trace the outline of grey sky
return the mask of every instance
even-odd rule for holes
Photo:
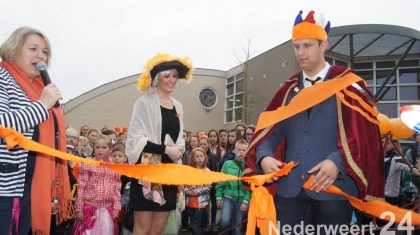
[[[332,27],[355,24],[390,24],[408,27],[420,30],[420,0],[402,0],[398,1],[382,0],[337,0],[333,1],[321,0],[314,1],[304,0],[154,0],[147,1],[137,0],[73,0],[69,1],[51,0],[0,0],[0,44],[17,28],[24,25],[37,28],[46,33],[52,44],[52,63],[49,70],[51,78],[59,87],[66,101],[71,99],[102,84],[141,72],[146,61],[160,51],[180,56],[187,56],[191,58],[195,67],[226,70],[238,64],[238,60],[234,53],[241,55],[242,48],[247,46],[247,40],[251,37],[251,50],[253,57],[290,39],[290,33],[294,19],[300,9],[304,10],[305,15],[311,9],[325,14],[327,20],[331,21]]]

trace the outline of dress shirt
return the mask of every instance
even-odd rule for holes
[[[325,62],[325,67],[319,72],[315,76],[311,77],[306,74],[304,70],[303,73],[303,84],[305,88],[308,87],[312,86],[312,84],[311,82],[306,80],[307,77],[310,80],[315,81],[318,77],[322,78],[317,82],[323,82],[331,66],[328,62]]]

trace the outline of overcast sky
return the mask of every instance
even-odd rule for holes
[[[7,37],[17,28],[24,25],[40,29],[48,36],[52,45],[52,62],[49,71],[52,79],[59,87],[66,101],[106,83],[141,72],[146,61],[160,51],[180,56],[187,56],[191,58],[195,67],[214,69],[227,70],[237,65],[238,61],[236,54],[241,55],[243,47],[247,46],[248,37],[253,57],[290,39],[292,25],[299,10],[304,10],[304,16],[311,8],[317,13],[324,13],[327,20],[331,21],[332,27],[337,26],[357,24],[388,24],[404,26],[420,30],[420,0],[349,0],[345,1],[339,0],[332,1],[322,0],[312,1],[306,0],[122,0],[0,0],[0,43],[4,42]]]

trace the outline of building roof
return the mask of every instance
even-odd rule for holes
[[[403,55],[407,50],[409,48],[408,54],[420,54],[420,31],[410,28],[394,25],[372,24],[362,24],[358,25],[341,26],[332,28],[329,34],[329,47],[328,51],[337,54],[351,57],[351,41],[353,41],[353,57],[378,56]]]

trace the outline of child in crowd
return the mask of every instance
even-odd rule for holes
[[[241,234],[241,223],[244,213],[247,211],[250,198],[250,191],[245,190],[241,181],[231,181],[227,182],[221,182],[216,184],[216,196],[218,208],[221,208],[221,217],[220,224],[222,231],[230,226],[235,226],[232,234],[237,235]],[[220,172],[240,177],[242,176],[245,164],[244,158],[248,147],[248,142],[244,138],[235,143],[235,150],[234,148],[235,157],[233,160],[229,160],[225,162]]]
[[[253,136],[255,132],[255,126],[251,124],[249,125],[248,125],[245,131],[245,136],[248,143],[250,143]]]
[[[118,134],[118,138],[117,142],[120,144],[123,144],[125,146],[127,138],[127,133],[125,132],[121,132]]]
[[[109,130],[104,130],[102,134],[107,136],[111,139],[111,143],[113,147],[117,144],[118,139],[117,137],[117,133],[115,131],[111,130],[107,129]]]
[[[227,143],[225,151],[225,153],[219,161],[218,164],[220,169],[227,160],[233,160],[235,155],[234,152],[235,144],[238,139],[237,138],[238,134],[240,131],[235,128],[233,128],[226,132],[228,134],[227,137]],[[221,133],[220,136],[221,138]]]
[[[84,234],[90,234],[113,235],[118,231],[118,227],[115,222],[121,208],[121,193],[120,195],[121,184],[120,175],[110,169],[103,166],[93,166],[81,163],[78,181],[78,191],[75,206],[76,218],[77,220],[74,233],[75,235]],[[111,140],[106,136],[102,135],[95,139],[94,148],[94,160],[111,161]]]
[[[131,216],[128,211],[129,193],[130,182],[130,178],[124,175],[121,175],[121,188],[120,192],[121,196],[121,202],[122,208],[118,217],[118,221],[120,230],[120,235],[121,233],[126,234],[130,229],[132,232],[132,227],[126,228],[124,228],[123,224],[130,224],[130,220],[128,223],[124,223],[124,220],[129,220]],[[121,164],[128,163],[128,159],[126,155],[125,154],[125,149],[123,145],[122,144],[118,144],[112,148],[111,156],[112,162]]]
[[[389,136],[385,136],[381,138],[383,143],[385,156],[384,157],[385,166],[384,167],[385,185],[384,189],[386,202],[395,205],[400,206],[401,199],[400,195],[401,189],[401,172],[409,172],[414,175],[419,176],[419,172],[416,168],[412,167],[402,158],[401,153],[401,148],[398,140],[392,140]]]
[[[194,235],[198,235],[203,234],[202,221],[203,216],[207,216],[207,207],[209,203],[211,185],[204,185],[202,186],[185,186],[184,190],[187,197],[187,206],[190,217],[192,221],[192,230]],[[204,149],[198,147],[192,150],[190,160],[190,165],[198,169],[202,169],[204,171],[210,171],[206,166],[208,161],[208,157]]]
[[[94,148],[94,144],[97,137],[98,139],[99,134],[97,130],[93,129],[90,129],[88,133],[88,136],[87,137],[89,141],[89,144],[91,148],[93,150]],[[91,153],[91,157],[93,153],[93,151]]]
[[[209,139],[206,135],[202,135],[200,136],[199,137],[199,147],[203,149],[206,153],[208,157],[208,162],[207,167],[212,171],[214,171],[218,172],[219,171],[219,167],[218,162],[215,155],[210,151],[210,144]],[[215,191],[215,184],[213,184],[212,187],[210,194],[211,203],[210,210],[211,208],[210,219],[211,224],[210,229],[214,231],[218,229],[216,225],[216,219],[217,209]],[[204,226],[207,227],[208,223],[206,218],[203,223]]]
[[[228,131],[225,129],[220,129],[219,132],[219,139],[220,145],[225,151],[226,152],[227,152],[228,138]]]
[[[215,156],[217,161],[221,161],[219,160],[222,159],[225,154],[225,150],[220,146],[219,137],[219,135],[217,131],[213,129],[208,132],[208,136],[210,145],[210,150]]]
[[[77,150],[79,146],[79,134],[77,130],[71,127],[70,127],[66,129],[66,145],[67,153],[79,156]],[[75,184],[77,184],[77,180],[79,173],[80,167],[79,163],[71,161],[68,162],[69,172],[69,177],[72,195],[71,195],[74,200],[75,196],[75,195],[72,194],[76,192],[75,188]]]
[[[232,152],[233,152],[234,148],[235,148],[235,144],[237,140],[241,139],[240,136],[240,131],[235,128],[228,130],[228,141],[226,149],[226,155]]]
[[[245,138],[245,132],[246,128],[245,124],[241,123],[237,123],[236,126],[235,126],[238,131],[237,134],[239,134],[238,136],[242,137],[241,138],[237,138],[238,140],[244,138]]]
[[[80,134],[79,132],[80,136],[88,137],[87,136],[90,130],[90,127],[86,124],[85,124],[81,126],[80,129]]]
[[[68,127],[66,130],[66,143],[67,153],[73,154],[77,155],[76,150],[77,147],[79,143],[79,134],[77,130],[71,127]]]
[[[125,154],[125,149],[123,145],[119,144],[115,145],[117,146],[114,146],[111,152],[111,158],[112,162],[116,163],[120,163],[122,164],[124,163],[128,163],[128,159],[126,155]],[[124,192],[125,185],[129,182],[129,177],[125,176],[126,175],[121,175],[121,184],[122,182],[120,193],[121,191],[121,196]]]
[[[198,147],[198,137],[196,136],[191,136],[189,139],[189,140],[186,145],[186,149],[184,153],[183,154],[182,161],[183,165],[189,165],[191,152],[194,148]],[[188,210],[183,210],[182,213],[182,221],[181,219],[182,224],[181,231],[185,232],[188,231],[189,217]]]
[[[79,134],[77,130],[69,126],[66,130],[66,147],[67,153],[79,156],[77,150],[79,143]],[[79,170],[79,166],[77,162],[70,161],[68,162],[69,170],[69,175],[71,187],[73,187],[73,185],[77,183],[77,179]]]
[[[89,142],[88,138],[83,136],[79,136],[79,143],[76,148],[76,154],[79,156],[86,158],[91,159],[92,153],[93,151],[89,143]]]
[[[197,147],[198,147],[198,137],[196,136],[191,136],[186,147],[186,149],[184,153],[183,154],[182,161],[183,165],[188,165],[189,163],[189,157],[192,150],[193,149]]]
[[[188,143],[188,136],[189,138],[188,133],[186,130],[183,130],[182,138],[183,138],[186,143]]]
[[[206,132],[204,130],[201,130],[197,131],[197,136],[199,137],[203,135],[206,135]]]

